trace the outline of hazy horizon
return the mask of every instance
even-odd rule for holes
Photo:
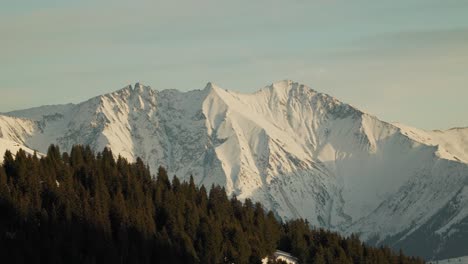
[[[0,34],[5,37],[0,47],[0,113],[50,104],[77,103],[98,95],[115,91],[129,84],[140,82],[157,90],[176,89],[183,91],[203,88],[206,83],[211,81],[226,89],[249,93],[279,80],[288,79],[302,83],[317,91],[329,94],[389,122],[398,122],[425,129],[444,129],[468,126],[467,112],[468,84],[468,2],[458,1],[415,0],[378,3],[368,0],[348,2],[342,1],[255,1],[222,2],[212,1],[187,2],[139,1],[130,3],[123,1],[64,1],[47,0],[39,2],[29,1],[4,3],[0,12]]]

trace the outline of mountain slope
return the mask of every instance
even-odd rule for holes
[[[461,234],[459,225],[464,223],[466,214],[463,206],[466,200],[463,189],[468,180],[468,129],[457,129],[446,131],[423,131],[398,124],[389,124],[325,94],[319,93],[303,85],[289,81],[280,81],[250,95],[225,90],[210,83],[203,89],[183,93],[176,90],[157,91],[139,84],[74,105],[50,106],[8,113],[0,119],[1,138],[44,152],[49,143],[55,143],[67,151],[75,144],[90,144],[96,151],[109,146],[113,151],[131,160],[139,156],[154,168],[162,164],[172,173],[186,179],[192,174],[198,183],[223,185],[228,193],[261,202],[283,219],[307,218],[312,224],[346,232],[359,232],[364,238],[377,243],[392,243],[396,248],[410,240],[417,230],[425,230],[417,239],[435,235],[440,240],[431,247],[413,250],[418,254],[433,258],[432,251],[443,253],[444,245],[448,245],[455,234]],[[461,249],[451,255],[468,253]]]
[[[26,146],[26,140],[34,133],[35,125],[33,121],[22,119],[5,116],[0,115],[0,153],[4,154],[6,150],[10,150],[11,152],[16,153],[21,147],[27,152],[31,154],[35,151]]]

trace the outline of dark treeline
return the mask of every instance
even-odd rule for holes
[[[389,248],[374,248],[363,245],[356,236],[345,238],[328,231],[311,229],[306,221],[298,220],[280,223],[271,212],[266,212],[261,205],[248,200],[241,202],[234,197],[229,199],[224,189],[218,186],[212,186],[209,192],[202,186],[198,188],[191,177],[190,182],[182,182],[176,177],[170,179],[164,169],[160,168],[154,180],[149,169],[140,158],[133,164],[122,158],[115,160],[110,150],[106,149],[102,153],[94,154],[89,147],[74,146],[70,154],[60,152],[57,146],[50,146],[46,157],[31,156],[21,150],[14,156],[7,150],[0,171],[0,258],[3,263],[250,263],[260,263],[261,259],[279,249],[289,252],[298,257],[302,263],[422,263],[422,260],[393,253]]]

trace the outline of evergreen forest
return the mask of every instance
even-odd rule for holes
[[[74,146],[69,153],[61,153],[57,146],[51,145],[45,156],[31,155],[21,150],[16,153],[6,152],[0,170],[0,258],[3,263],[139,263],[201,263],[205,264],[230,263],[258,263],[278,249],[288,252],[297,257],[300,263],[423,263],[423,259],[406,256],[387,247],[372,247],[362,243],[356,235],[344,237],[336,233],[311,227],[306,220],[281,221],[270,211],[248,199],[244,201],[228,196],[224,188],[219,186],[198,186],[191,177],[189,181],[182,181],[175,176],[170,176],[161,166],[154,176],[148,166],[139,158],[133,163],[121,157],[115,158],[109,148],[95,154],[89,146]]]

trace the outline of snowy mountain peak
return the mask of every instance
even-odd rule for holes
[[[217,85],[216,84],[212,82],[208,82],[203,90],[206,91],[210,92],[212,91],[221,90],[222,88]]]
[[[139,81],[132,86],[130,84],[117,91],[102,95],[104,97],[118,94],[119,95],[124,95],[126,96],[135,95],[154,94],[155,91],[149,86],[142,85]]]
[[[150,86],[146,86],[140,83],[141,82],[136,82],[138,83],[135,83],[133,90],[136,92],[140,93],[147,92],[152,90]]]
[[[129,85],[115,92],[95,97],[79,104],[41,107],[0,115],[0,150],[7,148],[15,150],[21,147],[45,153],[49,144],[56,143],[66,152],[75,144],[89,144],[97,151],[109,146],[117,154],[131,160],[141,156],[154,170],[161,165],[184,180],[192,175],[197,183],[207,186],[214,184],[224,185],[228,194],[235,194],[241,199],[249,198],[261,202],[283,219],[307,218],[311,224],[347,232],[360,233],[363,238],[377,242],[387,242],[396,247],[403,245],[411,238],[423,241],[436,236],[440,244],[425,246],[426,251],[443,252],[446,241],[460,237],[455,236],[468,221],[468,210],[464,209],[468,199],[468,129],[456,129],[445,131],[425,131],[397,124],[389,124],[329,95],[317,92],[305,85],[285,79],[250,94],[228,91],[210,82],[201,90],[182,92],[175,90],[154,90],[142,84]],[[413,254],[426,254],[416,247]]]
[[[110,94],[114,94],[122,96],[128,96],[133,93],[133,88],[130,84],[122,88],[111,93],[105,94],[101,96],[105,96]]]
[[[136,82],[134,86],[134,90],[135,89],[143,88],[145,86],[142,84],[139,83],[141,82]]]
[[[149,86],[144,85],[139,82],[136,82],[133,88],[133,93],[136,94],[144,96],[150,96],[154,95],[155,91]]]
[[[262,90],[269,92],[273,94],[281,95],[284,97],[288,97],[289,95],[290,90],[294,88],[295,87],[297,87],[301,84],[292,81],[290,80],[283,80],[271,84],[271,85],[264,87]]]
[[[305,85],[298,82],[296,82],[292,80],[283,80],[272,83],[271,85],[269,85],[262,89],[270,90],[271,92],[280,93],[288,93],[292,90],[311,93],[317,93],[316,91],[309,87]]]
[[[278,81],[273,83],[272,84],[268,86],[275,89],[289,89],[294,85],[298,85],[300,84],[291,80],[280,80],[282,81]]]

